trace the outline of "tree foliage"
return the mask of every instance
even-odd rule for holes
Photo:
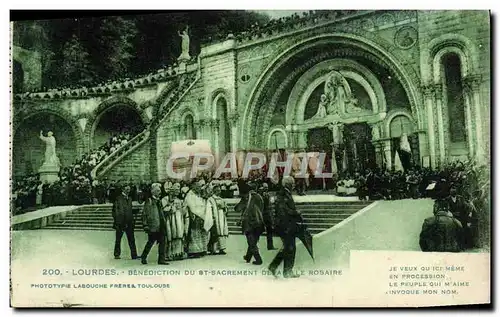
[[[76,35],[73,35],[71,39],[67,41],[63,47],[63,58],[61,66],[61,73],[65,82],[86,85],[90,84],[95,77],[95,73],[89,58],[89,54]]]
[[[43,86],[48,88],[90,82],[96,83],[108,80],[142,75],[164,66],[170,65],[176,61],[181,52],[181,41],[177,32],[189,25],[191,41],[191,55],[196,56],[200,51],[202,43],[210,38],[223,38],[230,33],[238,33],[248,29],[255,23],[265,24],[269,19],[266,15],[249,11],[173,11],[155,14],[139,15],[78,17],[61,19],[30,21],[19,21],[14,23],[14,44],[39,51],[42,55],[42,60],[44,67]],[[78,75],[76,69],[81,66],[82,74]]]

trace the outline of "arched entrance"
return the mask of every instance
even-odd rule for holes
[[[145,125],[140,115],[136,109],[130,106],[118,103],[107,108],[97,116],[92,130],[91,143],[92,147],[98,147],[108,142],[111,137],[125,133],[128,133],[132,136],[137,134],[144,130]]]
[[[240,137],[241,148],[262,148],[266,141],[261,131],[269,131],[273,123],[283,122],[290,138],[288,147],[295,148],[320,147],[319,150],[340,155],[337,164],[342,164],[346,156],[348,169],[361,169],[374,166],[377,162],[373,141],[389,137],[382,134],[380,128],[389,111],[401,111],[410,112],[417,111],[417,99],[416,86],[412,79],[390,54],[379,49],[377,45],[357,36],[346,34],[338,35],[323,35],[297,44],[285,52],[272,63],[261,77],[249,100],[244,116]]]
[[[48,131],[52,131],[57,142],[56,149],[57,154],[63,167],[73,164],[78,157],[77,152],[77,140],[72,126],[63,118],[56,114],[41,112],[32,115],[21,122],[16,126],[13,139],[12,152],[12,171],[14,178],[21,177],[31,174],[36,174],[43,163],[45,150],[45,144],[38,138],[41,130],[45,136]]]
[[[227,101],[224,95],[220,93],[215,99],[215,108],[216,112],[215,117],[218,122],[216,133],[217,133],[215,147],[217,150],[218,159],[223,158],[231,149],[231,134],[230,127],[228,119],[228,106]]]

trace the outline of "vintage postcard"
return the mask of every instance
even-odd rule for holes
[[[10,253],[11,307],[415,307],[490,304],[490,213],[490,11],[348,10],[264,11],[161,11],[123,15],[83,13],[27,20],[11,16],[11,249]]]

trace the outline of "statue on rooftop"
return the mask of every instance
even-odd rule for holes
[[[182,33],[178,32],[179,35],[182,39],[181,46],[181,50],[182,48],[181,54],[178,58],[179,61],[187,61],[191,59],[191,57],[189,53],[190,45],[190,40],[188,32],[190,27],[186,26]]]

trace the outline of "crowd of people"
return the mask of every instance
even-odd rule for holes
[[[131,208],[135,193],[129,183],[116,188],[116,196],[112,198],[113,206],[113,225],[116,235],[114,251],[114,259],[122,259],[121,242],[124,233],[127,237],[131,258],[141,260],[141,264],[148,264],[148,257],[153,245],[158,244],[157,264],[167,266],[169,262],[193,258],[199,258],[209,255],[225,255],[229,233],[227,219],[228,208],[221,196],[224,180],[213,180],[207,173],[189,182],[177,181],[167,181],[163,183],[143,184],[139,193],[140,199],[143,203],[141,214],[143,229],[149,238],[140,254],[138,254],[135,239],[135,221],[137,209]],[[280,263],[284,263],[283,277],[288,278],[299,277],[293,271],[296,245],[295,241],[304,226],[304,220],[296,208],[292,195],[294,180],[290,177],[283,177],[273,205],[266,183],[240,179],[238,183],[238,189],[241,199],[234,209],[241,215],[238,223],[247,240],[247,249],[242,260],[253,265],[262,265],[263,261],[257,245],[261,235],[266,232],[267,250],[276,250],[273,244],[273,235],[278,235],[283,240],[283,245],[267,268],[276,276]]]
[[[208,183],[201,177],[188,185],[177,181],[167,181],[163,185],[159,183],[147,184],[143,183],[139,191],[134,192],[129,184],[125,184],[120,187],[116,187],[116,195],[112,197],[114,226],[116,236],[114,253],[115,259],[121,259],[121,252],[120,248],[122,236],[126,234],[132,259],[141,259],[142,264],[147,264],[148,256],[154,244],[158,243],[158,252],[157,264],[166,265],[170,261],[182,260],[188,258],[198,258],[207,255],[225,255],[226,241],[229,234],[226,215],[228,210],[226,203],[220,196],[221,190],[220,182],[212,181]],[[148,234],[148,239],[140,256],[138,256],[134,233],[135,223],[134,210],[131,205],[135,195],[143,203],[141,215],[144,231]]]
[[[13,208],[13,213],[18,214],[42,206],[91,204],[96,201],[100,186],[97,180],[93,181],[91,177],[91,171],[107,157],[117,150],[126,145],[137,131],[125,131],[110,137],[106,143],[86,154],[70,166],[62,167],[59,172],[59,180],[51,183],[46,182],[42,183],[39,179],[38,175],[34,174],[26,176],[13,182],[12,194]]]
[[[334,11],[322,10],[311,10],[300,14],[296,13],[289,16],[271,19],[270,21],[263,25],[257,23],[253,24],[249,30],[233,35],[232,36],[229,30],[225,33],[221,33],[208,38],[205,43],[211,43],[221,41],[233,36],[240,42],[242,42],[258,38],[263,38],[278,33],[290,31],[303,27],[311,26],[326,21],[333,21],[357,12],[354,10],[338,10]]]

